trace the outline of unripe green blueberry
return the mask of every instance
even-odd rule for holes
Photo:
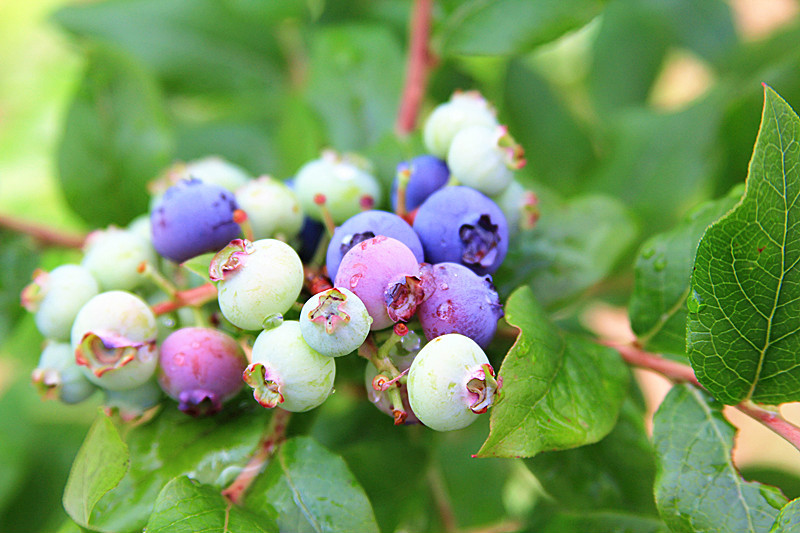
[[[269,176],[263,176],[255,180],[251,180],[235,191],[236,200],[240,208],[247,214],[247,218],[252,228],[255,239],[282,237],[282,240],[292,239],[298,234],[303,225],[304,215],[294,191],[283,183]]]
[[[276,327],[262,331],[257,338],[252,349],[252,362],[245,371],[243,377],[246,383],[254,388],[254,397],[263,406],[269,408],[279,406],[287,411],[298,412],[307,411],[321,404],[332,393],[335,374],[335,365],[334,358],[323,355],[316,351],[307,344],[302,335],[299,322],[295,321],[286,321]]]
[[[72,326],[71,341],[76,360],[85,376],[91,381],[102,388],[113,390],[131,389],[142,384],[153,376],[158,360],[156,319],[152,311],[143,300],[131,293],[123,291],[108,291],[93,297],[79,311]]]
[[[425,425],[440,432],[460,429],[469,425],[492,404],[497,387],[493,371],[485,354],[478,344],[471,339],[462,335],[453,333],[438,337],[427,343],[417,355],[409,370],[407,384],[410,405],[416,416]]]
[[[97,280],[101,290],[132,290],[143,282],[144,278],[138,269],[143,262],[155,264],[156,254],[150,241],[133,232],[109,226],[106,230],[93,232],[88,238],[82,265],[90,271]]]
[[[211,280],[218,281],[218,299],[221,312],[233,325],[246,330],[257,330],[262,328],[265,320],[271,316],[285,313],[295,302],[302,288],[304,277],[303,265],[295,250],[285,243],[274,239],[263,239],[251,242],[237,238],[216,255],[210,266]]]
[[[63,402],[69,404],[78,403],[88,398],[97,388],[84,375],[79,368],[75,360],[74,351],[69,343],[55,342],[49,342],[42,352],[39,363],[32,373],[32,380],[44,398],[56,397]]]
[[[370,330],[372,320],[363,302],[353,292],[341,287],[336,287],[315,294],[305,303],[301,311],[299,322],[304,339],[313,349],[327,356],[335,357],[349,354],[363,344]]]
[[[380,186],[376,178],[365,169],[367,163],[352,156],[341,156],[332,150],[326,150],[320,158],[307,163],[299,170],[295,178],[295,189],[302,209],[311,218],[318,221],[323,219],[322,212],[317,200],[324,196],[325,204],[335,224],[341,224],[362,210],[367,206],[371,206],[381,198]]]
[[[91,272],[83,266],[65,263],[49,272],[39,271],[35,272],[33,281],[22,291],[21,300],[23,307],[35,313],[34,320],[39,331],[47,338],[66,341],[70,340],[70,333],[74,319],[83,305],[100,292],[98,284]]]
[[[508,134],[506,128],[502,126],[491,128],[483,126],[470,126],[459,131],[454,137],[447,155],[447,163],[453,177],[462,184],[473,188],[488,195],[496,195],[502,193],[513,180],[513,171],[525,165],[522,149]]]
[[[492,128],[498,125],[494,110],[484,98],[476,90],[467,92],[455,92],[449,101],[436,107],[425,123],[423,133],[423,138],[425,145],[430,153],[442,159],[446,158],[453,139],[460,130],[470,126],[477,125]]]

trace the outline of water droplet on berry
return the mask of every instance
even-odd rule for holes
[[[642,251],[642,258],[647,259],[651,258],[654,254],[655,253],[655,249],[651,247]]]
[[[177,354],[173,359],[174,364],[181,366],[183,365],[185,360],[183,354]]]
[[[654,262],[654,269],[658,272],[662,271],[667,266],[667,262],[665,258],[661,257]]]
[[[360,280],[363,276],[363,274],[357,273],[353,275],[352,275],[349,282],[350,286],[351,290],[352,289],[356,288]]]
[[[448,290],[449,287],[447,283],[443,283],[440,285],[440,289],[443,290]]]

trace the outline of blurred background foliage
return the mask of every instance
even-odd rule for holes
[[[324,147],[356,151],[371,159],[387,191],[397,162],[422,152],[418,133],[398,140],[394,128],[404,76],[411,2],[404,0],[114,0],[88,2],[0,1],[0,212],[75,231],[128,222],[148,209],[147,183],[173,161],[219,154],[252,172],[286,179]],[[543,288],[542,302],[557,307],[612,273],[619,295],[631,289],[629,260],[643,239],[670,226],[701,200],[721,196],[745,177],[760,118],[764,82],[796,107],[800,104],[800,22],[795,0],[565,0],[557,3],[520,0],[442,0],[435,5],[432,49],[436,57],[422,116],[457,89],[478,89],[497,106],[500,118],[526,150],[528,164],[519,178],[547,198],[537,239],[518,242],[519,258],[497,276],[501,287],[526,283]],[[41,337],[17,305],[19,292],[36,266],[48,268],[77,258],[76,252],[40,249],[31,240],[0,231],[0,531],[54,531],[65,518],[59,500],[70,464],[98,403],[71,407],[41,402],[27,381],[39,355]],[[396,494],[375,493],[368,474],[353,466],[370,450],[340,446],[374,503],[381,525],[397,523]],[[335,424],[323,425],[317,438],[336,447]],[[472,508],[463,510],[468,524],[487,521]],[[516,484],[530,483],[530,479],[503,472]],[[458,465],[444,466],[456,485]],[[586,227],[601,228],[586,238]]]

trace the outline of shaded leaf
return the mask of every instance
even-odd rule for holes
[[[239,409],[229,407],[212,417],[194,419],[180,412],[171,401],[155,419],[146,424],[130,429],[125,437],[132,458],[130,469],[117,488],[108,493],[98,504],[92,517],[95,525],[111,531],[128,531],[139,530],[145,526],[159,492],[169,481],[178,476],[185,475],[218,489],[228,485],[244,465],[255,448],[269,416],[257,405]]]
[[[699,244],[694,267],[687,325],[687,350],[698,379],[716,399],[727,404],[736,404],[748,398],[760,403],[777,404],[800,399],[800,332],[796,319],[800,314],[800,252],[800,159],[800,120],[791,108],[770,87],[765,87],[765,101],[762,123],[749,169],[744,197],[734,210],[709,227]]]
[[[605,196],[593,195],[574,198],[562,204],[551,196],[542,196],[540,200],[541,217],[533,230],[520,232],[510,243],[508,254],[503,264],[493,278],[502,295],[507,294],[523,284],[530,286],[539,301],[548,308],[565,304],[604,278],[633,243],[637,233],[635,221],[619,201]]]
[[[591,51],[591,66],[588,77],[590,95],[597,109],[604,114],[629,106],[644,104],[660,70],[671,40],[669,30],[665,27],[664,18],[652,16],[645,2],[624,0],[610,3],[601,19],[597,36]]]
[[[112,43],[133,55],[156,74],[170,91],[206,94],[210,91],[266,91],[284,78],[277,63],[279,54],[274,32],[269,30],[287,17],[303,17],[307,14],[306,1],[288,0],[280,2],[258,2],[251,0],[231,0],[223,2],[212,0],[123,0],[65,6],[57,11],[54,18],[62,27],[75,34]]]
[[[307,98],[322,119],[327,131],[326,142],[339,151],[359,150],[379,140],[384,133],[392,131],[402,88],[403,56],[400,46],[394,34],[380,25],[353,24],[325,28],[315,32],[310,46],[309,75]]]
[[[665,533],[669,531],[662,521],[654,517],[642,516],[607,511],[581,514],[577,513],[561,513],[556,515],[541,532],[546,533],[604,532],[625,533]]]
[[[270,130],[274,125],[264,121],[238,119],[234,117],[200,123],[182,122],[177,125],[176,158],[186,161],[206,157],[211,154],[219,156],[246,169],[253,175],[271,174],[280,157],[274,149],[274,140]]]
[[[146,528],[147,533],[193,533],[201,531],[218,531],[226,533],[277,533],[278,529],[272,518],[265,513],[260,513],[234,505],[223,497],[219,490],[199,483],[185,476],[180,476],[169,482],[159,494]]]
[[[91,428],[74,461],[64,492],[63,500],[64,508],[73,520],[82,527],[101,528],[91,517],[93,510],[100,499],[107,493],[119,484],[129,468],[129,455],[127,446],[123,443],[115,426],[107,416],[100,414]]]
[[[721,114],[721,102],[712,94],[683,110],[668,113],[644,108],[631,108],[606,120],[603,125],[608,129],[606,143],[602,150],[607,156],[602,158],[596,170],[587,180],[587,187],[622,200],[638,217],[647,235],[671,228],[681,215],[707,196],[706,191],[719,166],[717,135]]]
[[[128,56],[108,48],[96,47],[91,50],[87,69],[68,111],[58,151],[58,171],[61,185],[68,203],[84,220],[96,226],[104,226],[110,223],[124,225],[148,209],[147,183],[163,170],[171,157],[172,141],[165,112],[155,83],[141,66]]]
[[[625,394],[629,377],[628,369],[615,351],[572,334],[562,333],[550,322],[528,287],[522,287],[509,297],[505,308],[506,320],[520,330],[519,336],[504,360],[498,375],[504,380],[500,396],[491,411],[491,428],[489,436],[479,452],[478,456],[531,457],[544,450],[563,450],[599,441],[613,429]]]
[[[654,236],[642,245],[635,263],[635,283],[629,306],[631,325],[641,346],[650,351],[680,354],[685,352],[686,340],[687,298],[689,294],[691,274],[698,242],[709,225],[728,212],[740,198],[743,190],[738,186],[723,198],[700,205],[672,230]]]
[[[296,437],[285,442],[274,456],[267,469],[258,479],[247,494],[245,503],[248,508],[260,510],[268,503],[278,512],[277,521],[281,531],[306,532],[378,532],[378,527],[369,500],[342,459],[308,437]]]
[[[564,194],[573,192],[589,166],[595,163],[595,155],[586,129],[578,121],[545,79],[523,61],[516,59],[510,62],[507,71],[504,100],[509,130],[524,149],[527,162],[526,169],[530,170],[542,183],[546,183]]]
[[[0,249],[0,267],[3,273],[0,277],[0,344],[10,335],[13,328],[25,311],[20,304],[20,294],[23,288],[31,281],[33,272],[39,263],[39,256],[30,239],[0,230],[0,241],[2,245]]]
[[[537,45],[551,41],[568,32],[584,25],[601,12],[605,2],[601,0],[564,0],[557,2],[533,2],[526,0],[471,0],[463,3],[446,21],[442,33],[442,46],[444,55],[469,54],[490,55],[507,55],[525,52]]]
[[[655,490],[657,505],[662,518],[673,532],[729,532],[733,533],[767,531],[778,515],[779,509],[773,506],[776,502],[786,502],[785,498],[774,488],[743,480],[732,462],[731,451],[736,429],[723,417],[720,404],[714,401],[704,392],[690,385],[676,385],[662,403],[654,417],[653,439],[657,457],[657,472]]]
[[[594,511],[614,509],[640,513],[656,513],[652,490],[655,473],[655,462],[653,449],[644,426],[644,412],[628,398],[622,406],[619,418],[613,430],[599,442],[570,450],[542,453],[525,462],[550,496],[555,497],[560,507],[568,509]]]

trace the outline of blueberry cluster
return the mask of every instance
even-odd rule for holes
[[[424,128],[424,142],[430,153],[399,163],[391,192],[392,212],[375,209],[381,202],[381,188],[366,160],[329,151],[305,165],[286,183],[265,175],[256,179],[222,159],[212,157],[174,166],[152,185],[151,211],[124,229],[112,227],[93,233],[86,241],[82,263],[63,265],[49,272],[37,271],[21,298],[47,341],[33,379],[45,394],[75,404],[102,388],[109,406],[132,418],[159,404],[164,393],[177,402],[180,410],[197,417],[215,414],[247,384],[259,405],[301,412],[317,407],[332,393],[336,371],[335,359],[356,352],[368,359],[364,380],[370,399],[398,423],[420,422],[440,431],[463,428],[491,406],[498,384],[484,350],[493,339],[503,309],[491,278],[507,254],[510,231],[516,230],[524,196],[512,173],[524,163],[521,149],[498,123],[493,109],[478,93],[459,93],[433,111]],[[193,274],[201,263],[209,265],[206,281]]]

